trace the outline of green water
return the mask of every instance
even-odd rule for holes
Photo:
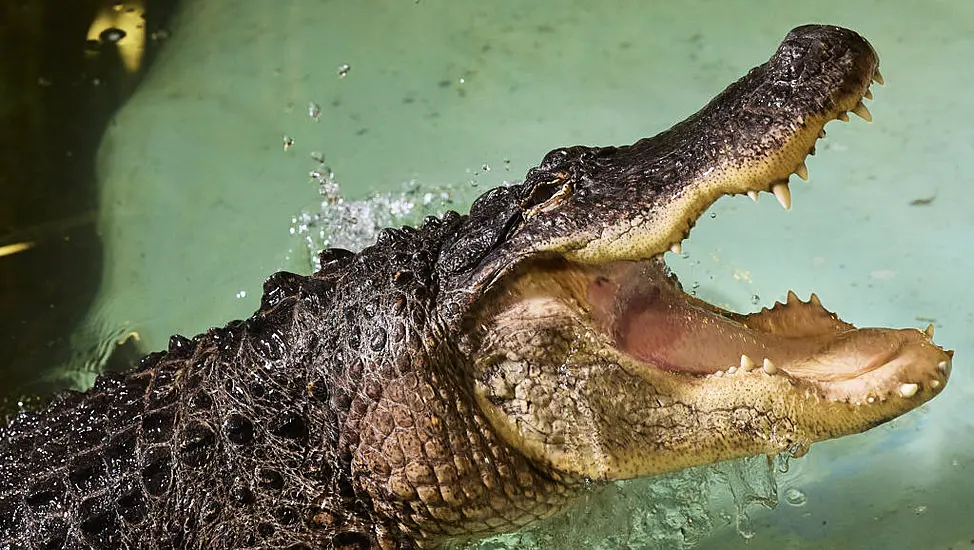
[[[853,27],[869,39],[880,54],[886,87],[874,88],[873,123],[833,124],[808,166],[812,181],[792,185],[794,208],[786,213],[772,200],[723,199],[702,219],[685,248],[685,256],[668,262],[703,297],[744,311],[783,298],[789,288],[805,298],[814,289],[827,306],[857,325],[924,326],[933,319],[939,344],[958,350],[949,390],[929,405],[868,434],[819,445],[775,479],[781,503],[773,511],[752,505],[741,537],[727,493],[769,495],[760,465],[722,466],[745,473],[692,472],[661,481],[624,484],[526,538],[490,543],[496,548],[533,542],[556,547],[673,547],[686,532],[704,548],[962,548],[974,546],[974,440],[971,365],[974,354],[971,280],[974,268],[970,159],[974,158],[974,31],[974,1],[818,1],[555,2],[430,0],[243,2],[211,0],[187,4],[171,31],[170,42],[136,95],[118,115],[102,143],[99,164],[106,260],[102,291],[84,335],[135,330],[149,349],[163,347],[170,333],[192,334],[251,312],[258,304],[261,280],[275,269],[310,270],[307,241],[363,245],[376,225],[448,207],[463,210],[478,193],[504,180],[518,179],[550,149],[567,144],[622,144],[656,133],[699,108],[722,88],[770,55],[789,28],[813,21]],[[342,187],[344,223],[322,212],[318,183],[308,176],[322,156]]]

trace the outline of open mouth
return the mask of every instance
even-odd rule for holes
[[[870,403],[894,397],[911,398],[923,389],[939,390],[950,371],[950,355],[932,343],[933,329],[858,329],[824,308],[815,293],[805,302],[790,291],[786,302],[749,314],[736,314],[686,294],[659,258],[641,262],[619,262],[585,269],[587,284],[586,297],[591,316],[598,329],[610,337],[615,348],[637,361],[657,369],[699,377],[731,377],[749,375],[780,376],[793,382],[804,381],[820,398],[857,404]],[[937,365],[937,371],[931,372],[930,365]]]
[[[584,246],[559,252],[557,261],[549,257],[521,270],[515,277],[519,304],[500,317],[525,319],[571,315],[584,317],[578,321],[638,370],[704,379],[740,379],[745,376],[775,377],[799,388],[806,398],[863,405],[895,399],[928,398],[939,392],[950,374],[952,353],[932,343],[933,329],[859,329],[824,308],[816,294],[803,302],[791,291],[786,301],[752,314],[733,313],[686,294],[661,259],[667,250],[678,254],[695,221],[722,195],[745,194],[755,201],[761,192],[771,193],[785,209],[791,209],[790,173],[807,180],[806,156],[814,153],[816,140],[825,137],[824,125],[834,119],[849,121],[849,111],[870,122],[872,117],[863,101],[873,98],[868,85],[883,82],[873,57],[871,66],[866,66],[831,98],[832,107],[815,115],[801,115],[759,155],[730,155],[727,162],[718,161],[693,183],[676,193],[651,221],[631,230],[593,240]],[[695,124],[693,116],[670,132]],[[551,295],[552,287],[561,287],[560,296]],[[524,281],[523,273],[535,272]]]
[[[504,241],[463,278],[486,286],[485,294],[455,292],[454,297],[476,300],[464,344],[474,358],[474,390],[479,406],[500,435],[529,457],[562,472],[590,479],[624,479],[744,456],[787,451],[799,456],[814,442],[863,431],[908,412],[939,394],[948,382],[953,354],[932,343],[933,329],[857,328],[824,308],[815,294],[803,301],[791,292],[784,302],[748,315],[728,311],[687,294],[662,261],[666,252],[679,253],[695,222],[722,196],[772,194],[787,210],[791,205],[790,175],[807,178],[806,160],[831,120],[849,120],[849,112],[869,121],[870,84],[882,83],[875,51],[857,32],[832,26],[810,25],[791,30],[769,61],[753,69],[695,113],[662,133],[622,147],[569,147],[551,151],[520,185],[493,191],[474,203],[471,217],[505,221],[503,233],[483,233],[484,224],[474,226],[450,249],[469,259],[498,239]],[[454,262],[446,266],[448,274],[465,264]],[[519,200],[512,208],[506,200],[513,194]]]

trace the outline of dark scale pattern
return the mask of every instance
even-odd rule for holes
[[[793,132],[796,118],[829,111],[834,93],[867,83],[876,62],[869,46],[855,33],[832,27],[806,27],[790,33],[774,58],[732,86],[697,115],[658,136],[624,148],[574,148],[553,150],[522,184],[490,190],[475,202],[468,217],[451,212],[420,227],[383,230],[375,245],[357,254],[335,249],[321,252],[321,271],[309,277],[277,272],[266,280],[260,310],[247,320],[234,322],[191,339],[173,336],[167,351],[148,355],[130,373],[105,375],[86,393],[64,393],[41,413],[23,413],[0,430],[0,550],[31,548],[414,548],[453,535],[473,536],[512,529],[563,508],[577,488],[547,464],[530,463],[519,451],[502,442],[474,401],[473,355],[480,332],[468,318],[505,272],[548,247],[584,246],[608,227],[625,226],[634,215],[649,217],[666,207],[713,167],[716,139],[724,145],[724,153],[743,163],[771,152]]]
[[[148,355],[132,372],[102,376],[88,393],[64,393],[42,414],[23,413],[2,432],[0,461],[0,549],[30,547],[70,548],[271,547],[411,547],[411,537],[492,530],[524,519],[485,521],[487,489],[464,489],[463,485],[503,484],[524,465],[514,450],[502,453],[475,413],[469,382],[455,370],[461,365],[438,317],[436,266],[441,244],[453,241],[467,219],[452,213],[421,227],[383,231],[378,244],[356,255],[336,250],[323,252],[323,270],[309,278],[281,272],[267,279],[261,310],[249,319],[190,338],[172,336],[168,352]],[[532,511],[534,498],[509,489],[501,497]],[[546,482],[539,477],[524,481],[530,486]]]

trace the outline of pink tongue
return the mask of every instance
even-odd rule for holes
[[[646,362],[668,370],[698,373],[711,373],[739,363],[741,354],[746,353],[758,362],[770,354],[766,345],[759,341],[741,324],[691,306],[680,307],[670,304],[643,308],[637,299],[630,303],[630,308],[617,318],[615,330],[618,345],[630,354]]]
[[[604,279],[593,281],[589,289],[589,298],[595,317],[613,334],[620,349],[641,360],[667,370],[705,374],[740,364],[741,355],[746,354],[759,364],[767,357],[778,365],[786,365],[798,359],[809,357],[826,344],[829,338],[824,334],[790,338],[776,335],[772,326],[757,330],[749,328],[742,322],[722,315],[705,307],[667,282],[641,281],[636,288],[621,289],[615,282]]]

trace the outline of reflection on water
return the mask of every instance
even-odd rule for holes
[[[159,36],[167,23],[177,0],[152,0],[128,2],[85,0],[64,3],[56,0],[37,0],[29,2],[6,2],[0,5],[0,400],[25,392],[44,392],[60,385],[56,365],[75,362],[73,330],[82,320],[98,286],[103,252],[96,225],[98,214],[95,159],[101,133],[116,108],[129,96],[163,41]]]

